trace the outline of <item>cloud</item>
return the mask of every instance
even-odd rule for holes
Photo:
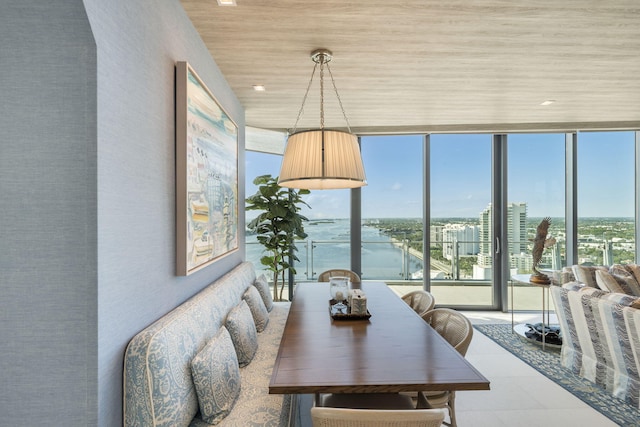
[[[301,213],[311,219],[338,218],[345,218],[349,217],[350,209],[350,193],[336,190],[326,190],[322,191],[313,191],[308,195],[304,197],[310,208],[303,206]]]
[[[392,184],[390,188],[391,188],[392,191],[398,191],[402,189],[402,185],[400,183],[396,182],[397,183]]]

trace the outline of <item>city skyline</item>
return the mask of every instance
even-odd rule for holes
[[[429,192],[432,218],[477,218],[491,200],[491,134],[456,134],[452,135],[431,135],[430,169],[431,187]],[[362,137],[362,153],[368,184],[362,188],[362,218],[422,218],[423,151],[421,135]],[[634,132],[587,132],[578,134],[578,217],[634,217]],[[508,134],[508,202],[525,202],[528,206],[528,217],[564,217],[564,146],[565,134]],[[310,219],[345,218],[350,217],[350,190],[323,190],[313,192],[305,198],[312,209],[303,208],[302,213]],[[257,191],[251,182],[255,176],[264,174],[279,175],[281,156],[247,151],[246,162],[247,196]]]

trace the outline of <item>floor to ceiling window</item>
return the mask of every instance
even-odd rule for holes
[[[550,235],[557,243],[545,250],[540,269],[557,270],[576,261],[583,264],[637,263],[636,250],[636,132],[581,132],[574,135],[546,133],[506,135],[498,146],[494,135],[486,134],[452,134],[388,136],[366,136],[361,138],[362,155],[369,185],[358,190],[317,190],[304,198],[310,206],[301,212],[310,219],[305,228],[309,236],[299,246],[296,281],[316,280],[321,271],[331,268],[350,268],[355,253],[359,253],[363,280],[383,280],[393,285],[416,289],[427,282],[439,305],[461,307],[496,307],[497,296],[504,298],[511,274],[532,272],[532,242],[537,226],[544,217],[551,217]],[[492,222],[497,217],[492,211],[492,189],[499,180],[491,174],[507,170],[506,199],[499,202],[504,208],[500,233],[508,251],[508,274],[498,273],[493,245],[496,234]],[[282,156],[246,151],[246,195],[255,193],[254,178],[259,175],[279,173]],[[527,296],[525,291],[514,286],[512,307],[516,309],[539,309],[539,298]],[[248,232],[247,237],[247,259],[254,262],[258,271],[262,249]],[[566,165],[576,165],[576,194],[564,179],[575,169]],[[361,224],[352,224],[351,209],[353,202],[360,206],[355,217]],[[506,157],[492,152],[503,144],[506,148]],[[360,245],[352,243],[354,230],[361,234]],[[423,248],[423,236],[428,237],[429,247]],[[427,226],[423,217],[425,206],[429,220]],[[247,222],[256,214],[247,210]],[[572,220],[577,211],[577,224]]]
[[[362,206],[361,210],[362,222],[361,233],[362,273],[363,279],[382,279],[390,281],[415,281],[417,286],[422,287],[423,209],[423,137],[418,135],[406,135],[402,136],[370,136],[361,138],[361,148],[368,184],[361,191]]]
[[[492,143],[491,134],[448,134],[444,135],[430,135],[430,163],[428,167],[430,175],[430,187],[429,192],[431,221],[429,230],[430,236],[430,269],[431,291],[439,304],[462,306],[491,306],[493,297],[492,278],[492,244],[491,203]]]
[[[635,259],[635,221],[634,214],[635,192],[634,185],[635,163],[634,159],[635,147],[635,132],[584,132],[578,134],[577,152],[578,190],[578,262],[582,264],[605,265],[634,263]]]
[[[537,227],[546,216],[552,219],[547,237],[556,239],[556,243],[543,251],[543,257],[538,269],[557,270],[562,268],[566,244],[565,221],[565,134],[541,134],[509,134],[507,138],[508,150],[508,181],[507,225],[509,256],[509,270],[511,274],[531,274],[533,265],[532,248]],[[540,309],[539,292],[537,288],[515,282],[513,290],[513,309]]]

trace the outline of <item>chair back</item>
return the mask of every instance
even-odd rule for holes
[[[436,308],[428,312],[421,317],[428,323],[442,336],[463,356],[465,356],[473,335],[473,328],[471,323],[468,318],[458,311],[446,308]]]
[[[354,409],[323,407],[311,407],[311,414],[313,427],[440,427],[445,417],[445,410],[439,409],[384,410],[360,409]]]
[[[433,309],[435,305],[435,300],[434,296],[430,293],[424,290],[417,290],[405,294],[402,298],[415,312],[422,316],[427,312]]]
[[[352,283],[360,283],[360,276],[356,273],[350,270],[346,269],[331,269],[321,273],[318,277],[318,282],[329,282],[331,277],[340,276],[344,277],[348,277]]]

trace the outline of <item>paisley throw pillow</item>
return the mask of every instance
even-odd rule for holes
[[[191,365],[191,370],[201,413],[203,420],[210,424],[216,424],[229,414],[235,403],[240,392],[241,384],[238,361],[231,337],[225,327],[221,327],[219,331],[193,359]]]
[[[230,311],[226,321],[225,326],[229,332],[235,348],[238,360],[239,366],[243,367],[249,364],[253,358],[258,348],[257,333],[255,324],[249,307],[244,299],[240,304],[235,307]]]

